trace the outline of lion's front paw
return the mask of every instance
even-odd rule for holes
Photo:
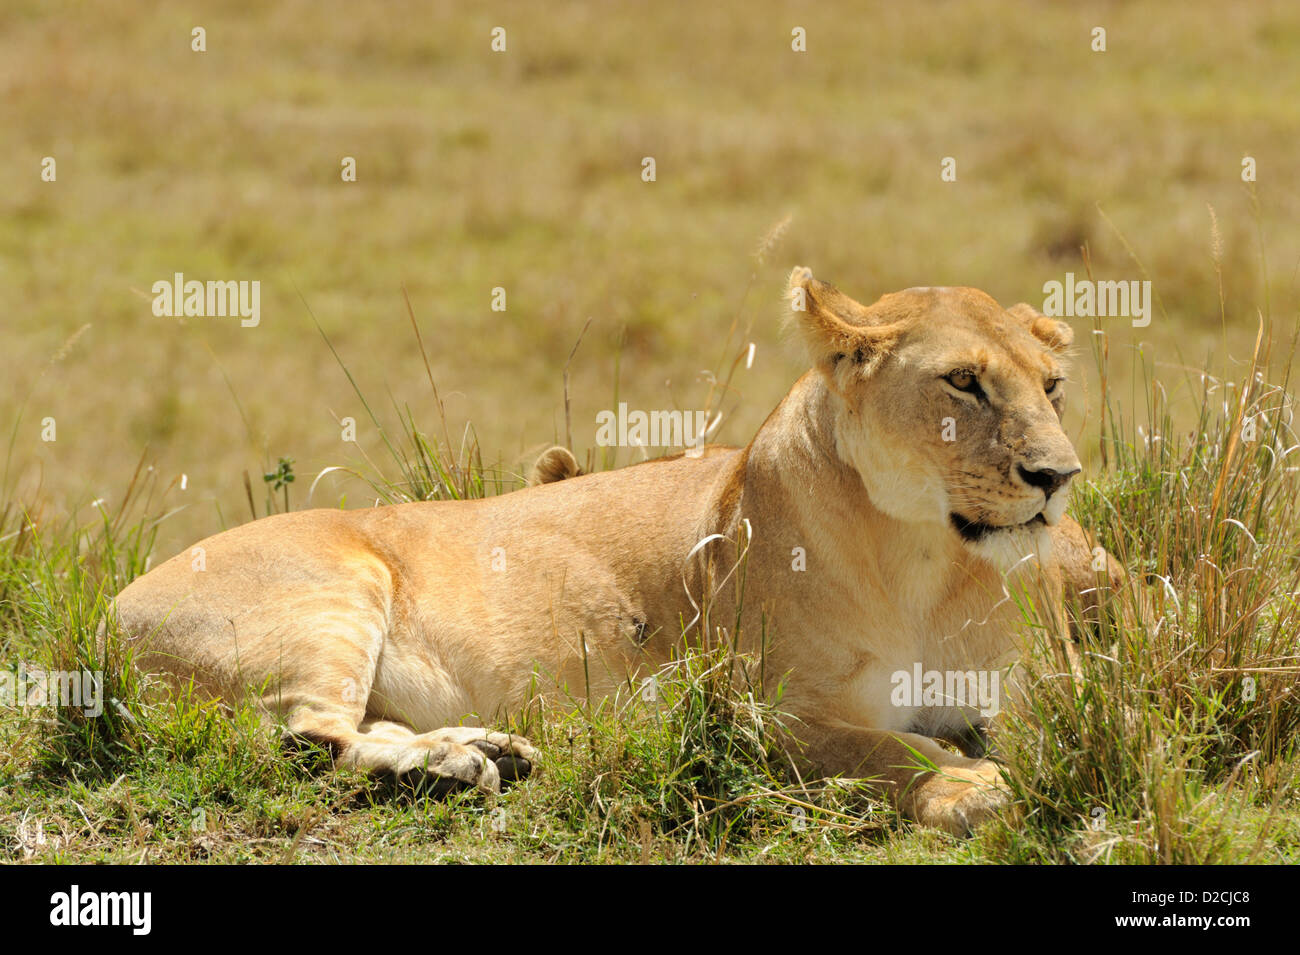
[[[500,774],[494,762],[478,748],[449,741],[435,741],[430,744],[406,748],[395,762],[392,771],[403,786],[418,792],[426,792],[438,796],[475,789],[485,793],[498,793],[500,789]]]
[[[970,835],[977,826],[998,814],[1009,803],[1009,793],[995,764],[987,760],[981,760],[969,767],[945,767],[938,770],[919,787],[912,800],[912,816],[923,825],[942,829],[961,838]]]

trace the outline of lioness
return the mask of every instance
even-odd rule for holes
[[[321,509],[267,517],[203,540],[203,571],[183,552],[133,582],[116,598],[116,612],[144,670],[196,683],[232,701],[254,691],[291,734],[327,744],[346,765],[498,790],[501,780],[527,773],[538,757],[528,740],[474,726],[527,705],[540,673],[572,691],[599,696],[669,660],[697,624],[709,563],[726,570],[747,545],[743,630],[751,647],[766,631],[766,671],[786,678],[782,709],[794,715],[799,760],[815,773],[876,779],[908,818],[963,834],[1006,800],[995,763],[977,756],[980,716],[973,700],[937,706],[893,705],[892,676],[898,672],[987,670],[1004,666],[1017,655],[1017,590],[1059,602],[1060,574],[1052,559],[1054,537],[1079,545],[1083,532],[1064,517],[1068,485],[1081,466],[1059,422],[1070,328],[1022,304],[1006,310],[986,294],[970,288],[913,288],[864,306],[798,267],[790,275],[792,314],[813,362],[745,448],[712,448],[576,477],[576,463],[553,455],[536,486],[489,499],[420,503],[351,511]],[[733,587],[714,594],[714,619],[733,619]],[[969,755],[954,755],[935,739],[958,741]]]

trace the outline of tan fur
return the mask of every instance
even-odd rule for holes
[[[1051,495],[1023,480],[1018,467],[1072,474],[1078,462],[1059,424],[1060,399],[1045,396],[1044,383],[1058,376],[1069,329],[1022,306],[1010,311],[973,289],[908,289],[865,307],[797,268],[790,285],[808,309],[794,314],[814,362],[744,449],[716,448],[581,477],[571,453],[554,448],[534,472],[534,487],[487,500],[412,504],[355,511],[316,510],[269,517],[201,541],[206,570],[195,570],[188,550],[130,584],[115,601],[124,631],[138,644],[145,669],[197,682],[231,700],[256,687],[259,701],[297,734],[331,744],[343,762],[383,771],[424,773],[495,791],[501,774],[525,772],[537,756],[528,741],[477,729],[527,705],[537,690],[600,697],[664,664],[683,644],[681,621],[695,621],[710,563],[723,574],[734,565],[742,526],[751,531],[742,624],[751,651],[767,619],[766,671],[786,679],[781,707],[795,715],[799,760],[811,771],[877,779],[910,818],[960,834],[996,810],[1005,799],[994,763],[951,753],[935,739],[967,739],[981,717],[970,707],[892,706],[889,676],[898,670],[995,668],[1016,659],[1019,596],[1057,607],[1061,577],[1051,558],[1053,536],[1078,530],[1063,518],[1066,490]],[[951,389],[942,377],[959,368],[972,368],[987,391],[987,404]],[[1000,528],[974,543],[960,535],[950,514]],[[721,587],[711,619],[734,620],[733,587]],[[956,441],[942,440],[947,418],[955,427]],[[807,570],[793,569],[798,547]]]

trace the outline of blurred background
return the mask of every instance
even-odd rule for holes
[[[1151,386],[1135,369],[1145,367],[1174,395],[1250,357],[1262,313],[1287,345],[1298,313],[1300,7],[1293,3],[713,3],[71,3],[7,0],[0,9],[0,315],[0,425],[6,437],[3,497],[89,518],[92,500],[119,501],[142,458],[168,483],[183,473],[157,555],[250,517],[243,472],[263,499],[262,473],[292,457],[291,507],[305,507],[312,477],[330,465],[355,465],[382,442],[312,318],[313,314],[376,413],[396,431],[402,407],[429,433],[443,431],[401,291],[408,293],[455,442],[471,422],[485,459],[515,473],[564,432],[563,367],[590,318],[570,370],[574,451],[595,445],[595,414],[620,400],[640,409],[701,407],[711,381],[752,341],[756,360],[733,377],[718,440],[743,444],[807,364],[780,327],[785,276],[798,263],[862,301],[912,285],[977,285],[1005,304],[1043,301],[1043,282],[1085,275],[1084,246],[1096,279],[1151,279],[1160,302],[1149,328],[1105,322],[1116,393],[1138,407]],[[261,325],[243,329],[236,318],[156,318],[150,287],[179,271],[188,279],[261,281]],[[1076,319],[1077,373],[1068,422],[1088,463],[1097,415],[1091,322]],[[369,504],[365,485],[336,473],[316,487],[313,505]],[[357,445],[342,442],[338,419],[357,419]],[[357,182],[341,181],[342,157],[356,157]],[[940,181],[942,158],[956,158],[957,181]],[[491,29],[506,28],[506,52],[491,51]],[[1258,182],[1242,182],[1242,158],[1254,158]],[[40,179],[45,156],[57,160],[57,181]],[[492,311],[492,288],[506,289],[507,311]],[[191,51],[193,28],[206,30],[206,52]],[[806,53],[791,50],[793,28],[806,31]],[[656,158],[656,182],[641,179],[645,156]],[[57,440],[42,441],[44,418],[56,419]],[[1106,52],[1094,52],[1093,28],[1106,29]]]

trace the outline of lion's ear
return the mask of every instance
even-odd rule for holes
[[[529,482],[530,486],[556,482],[581,475],[583,472],[572,452],[562,446],[553,446],[539,457],[533,467]]]
[[[831,285],[813,278],[811,270],[797,266],[791,273],[788,292],[790,307],[814,366],[842,390],[853,373],[868,374],[897,341],[897,329],[891,326],[870,326],[866,308]]]
[[[1020,320],[1032,334],[1055,352],[1063,352],[1072,344],[1074,337],[1071,327],[1064,322],[1044,315],[1028,303],[1020,303],[1007,310],[1009,314]]]

